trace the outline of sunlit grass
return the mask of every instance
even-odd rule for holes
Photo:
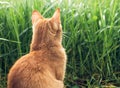
[[[32,32],[31,17],[31,12],[35,9],[36,9],[41,12],[41,14],[45,16],[46,17],[51,17],[54,11],[57,7],[61,7],[61,16],[63,31],[63,44],[66,50],[68,57],[67,71],[66,74],[65,83],[67,88],[72,88],[87,87],[92,88],[109,84],[109,83],[118,86],[120,86],[120,8],[120,4],[119,0],[74,0],[57,0],[59,1],[53,0],[42,0],[44,1],[36,0],[29,0],[31,1],[23,0],[19,1],[15,0],[3,0],[5,1],[0,1],[0,88],[5,88],[5,83],[4,81],[7,74],[10,68],[15,61],[21,56],[29,52],[29,46],[31,39]]]

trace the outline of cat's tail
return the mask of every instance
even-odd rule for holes
[[[57,80],[49,71],[45,71],[47,72],[44,72],[44,74],[42,78],[44,82],[45,82],[43,86],[45,86],[42,88],[64,88],[64,85],[62,80]]]

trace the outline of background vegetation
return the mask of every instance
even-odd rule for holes
[[[46,17],[51,17],[56,8],[59,7],[61,8],[61,17],[64,34],[63,32],[63,44],[66,50],[68,57],[67,70],[66,74],[65,83],[67,88],[89,88],[102,87],[105,85],[109,85],[120,86],[120,1],[118,0],[0,0],[0,88],[6,88],[6,80],[7,74],[10,68],[17,59],[23,55],[24,55],[29,52],[29,45],[31,41],[32,30],[31,21],[31,12],[35,9],[37,9],[40,13]]]

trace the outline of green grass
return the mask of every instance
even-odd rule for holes
[[[45,16],[46,17],[51,17],[57,7],[61,7],[61,17],[63,29],[63,46],[65,47],[67,54],[68,58],[67,69],[66,75],[65,82],[67,88],[79,88],[83,87],[84,88],[88,87],[89,88],[93,88],[97,86],[100,87],[110,84],[120,87],[120,4],[119,0],[51,0],[55,2],[51,2],[50,0],[28,0],[30,1],[24,0],[19,1],[17,0],[4,0],[0,1],[0,88],[6,88],[6,80],[7,74],[10,68],[17,59],[18,58],[25,54],[29,52],[29,50],[31,39],[32,33],[31,16],[31,12],[35,9],[41,12],[41,14]]]

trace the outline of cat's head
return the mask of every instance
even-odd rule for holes
[[[32,17],[33,33],[32,41],[31,46],[32,49],[35,50],[36,50],[43,47],[43,46],[47,46],[49,47],[54,46],[58,44],[61,44],[62,38],[62,30],[60,18],[60,9],[58,8],[54,13],[52,17],[50,18],[44,18],[39,12],[35,10],[34,12],[33,10]]]

